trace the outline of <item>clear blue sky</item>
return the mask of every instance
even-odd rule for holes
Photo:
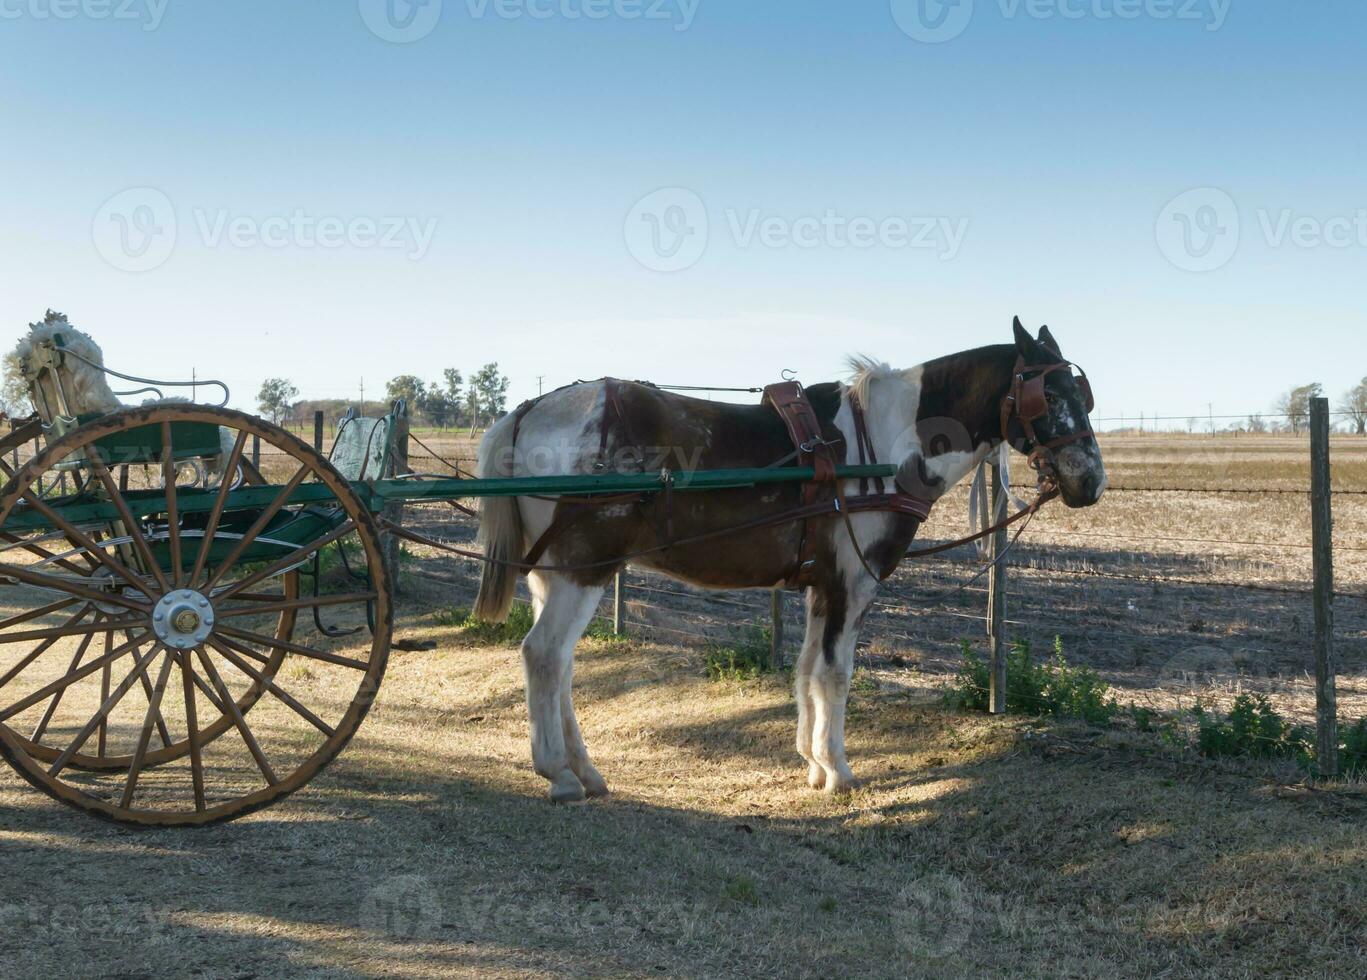
[[[451,0],[415,9],[402,0],[196,2],[127,0],[67,0],[76,15],[56,17],[50,0],[0,0],[0,200],[0,316],[12,336],[53,305],[101,340],[111,364],[140,373],[222,375],[246,408],[264,375],[285,374],[309,397],[375,393],[390,376],[499,362],[513,379],[512,401],[578,377],[612,375],[688,383],[765,384],[789,367],[811,382],[840,375],[844,354],[866,351],[900,366],[1008,337],[1011,315],[1050,327],[1094,379],[1101,416],[1264,411],[1281,388],[1318,379],[1335,397],[1366,374],[1367,184],[1363,178],[1366,9],[1356,0],[986,0],[826,3],[719,0]],[[851,247],[843,230],[852,219],[936,221],[928,249],[882,231],[868,247]],[[173,248],[108,256],[121,226],[163,228],[157,201],[169,203],[175,223]],[[344,224],[352,243],[320,248],[290,218]],[[972,12],[958,37],[927,44],[916,25],[955,24]],[[685,242],[637,260],[651,230]],[[392,217],[403,220],[394,249],[375,245]],[[1187,271],[1209,259],[1210,228],[1220,230],[1212,271]],[[1225,256],[1231,206],[1239,225],[1237,252]],[[1216,188],[1181,205],[1164,209],[1191,188]],[[378,33],[424,33],[404,44],[382,39]],[[697,259],[679,272],[646,267]]]

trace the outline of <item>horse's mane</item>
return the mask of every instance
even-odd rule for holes
[[[875,380],[886,379],[905,379],[905,372],[891,367],[887,363],[866,355],[850,355],[846,363],[851,373],[848,387],[859,403],[866,406],[870,404],[869,391],[870,387]]]

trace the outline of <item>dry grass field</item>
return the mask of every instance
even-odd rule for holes
[[[808,791],[791,744],[796,713],[782,672],[744,681],[707,680],[703,647],[767,616],[768,595],[702,596],[632,575],[629,638],[583,640],[576,675],[580,722],[614,795],[582,806],[552,807],[529,764],[518,652],[513,644],[473,634],[442,613],[472,593],[470,565],[412,548],[395,634],[435,650],[394,653],[379,699],[355,741],[328,770],[291,799],[229,825],[189,831],[128,830],[75,814],[0,771],[0,976],[261,977],[291,976],[1070,977],[1359,977],[1367,973],[1367,797],[1359,785],[1314,786],[1291,764],[1204,759],[1123,724],[1109,728],[948,710],[939,695],[957,665],[959,640],[980,637],[983,597],[973,589],[921,603],[972,574],[967,554],[904,569],[869,622],[851,705],[848,745],[863,788],[837,799]],[[1308,519],[1305,497],[1118,491],[1088,512],[1048,508],[1023,537],[1013,574],[1010,620],[1042,650],[1060,634],[1070,659],[1095,667],[1125,700],[1166,708],[1258,689],[1293,717],[1307,711],[1308,598],[1270,589],[1306,588]],[[1304,444],[1281,438],[1113,437],[1104,443],[1115,487],[1304,487]],[[1367,600],[1339,600],[1342,713],[1367,715]],[[1336,498],[1341,589],[1367,593],[1367,548],[1367,495]],[[1367,439],[1335,444],[1339,486],[1367,490]],[[286,665],[288,685],[316,705],[342,704],[326,674]],[[409,519],[441,534],[467,540],[473,528],[447,508],[424,508]],[[956,535],[964,508],[956,497],[937,511],[926,537]],[[252,709],[266,734],[287,723],[264,703]],[[428,442],[444,455],[470,448],[455,438]]]

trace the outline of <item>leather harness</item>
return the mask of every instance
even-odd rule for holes
[[[817,566],[816,541],[809,525],[813,519],[842,516],[853,546],[863,566],[876,578],[884,577],[869,566],[855,536],[849,515],[864,512],[879,512],[907,516],[921,523],[927,519],[934,502],[905,492],[896,483],[889,493],[882,477],[875,478],[872,493],[869,478],[860,478],[858,496],[847,496],[835,474],[839,461],[834,448],[844,444],[843,435],[832,441],[824,438],[820,420],[799,381],[786,381],[764,387],[762,401],[779,415],[795,448],[798,465],[813,469],[814,478],[801,484],[801,502],[797,507],[732,528],[710,531],[683,541],[675,540],[672,515],[673,479],[668,470],[662,472],[665,498],[665,526],[662,543],[640,552],[644,554],[733,532],[801,522],[797,559],[785,578],[786,588],[801,589],[814,584]],[[1007,394],[1002,398],[1000,412],[1002,439],[1009,444],[1011,419],[1018,419],[1029,445],[1029,464],[1040,474],[1041,496],[1030,508],[975,535],[923,552],[929,554],[966,543],[1016,521],[1056,495],[1051,457],[1054,449],[1094,436],[1090,427],[1044,443],[1035,434],[1034,422],[1049,413],[1044,379],[1051,373],[1074,366],[1067,361],[1029,367],[1018,357]],[[574,498],[567,496],[541,498],[572,506],[558,512],[521,561],[507,563],[526,569],[535,567],[555,537],[578,512],[573,505],[602,505],[643,499],[639,493]],[[616,379],[604,378],[605,391],[597,469],[606,468],[610,410],[615,415],[631,443]],[[845,396],[851,411],[859,464],[878,463],[862,407],[852,389]],[[514,411],[514,446],[524,416],[540,399],[525,401]],[[1084,396],[1088,415],[1095,408],[1091,389],[1084,371],[1076,380]]]

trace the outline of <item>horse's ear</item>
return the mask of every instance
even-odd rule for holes
[[[1024,327],[1018,316],[1013,319],[1013,331],[1018,352],[1023,356],[1028,357],[1036,347],[1036,342]]]
[[[1062,357],[1061,348],[1046,325],[1041,327],[1038,338],[1040,343],[1060,357]]]

